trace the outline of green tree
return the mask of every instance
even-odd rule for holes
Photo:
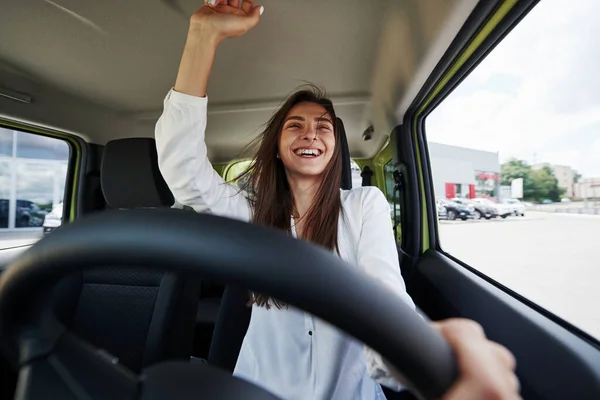
[[[566,191],[562,188],[558,187],[558,182],[551,169],[547,166],[535,170],[524,160],[512,159],[501,165],[501,185],[510,185],[514,179],[523,178],[523,197],[528,200],[539,201],[546,199],[550,199],[554,201],[559,201]]]
[[[552,169],[545,165],[543,168],[532,171],[532,178],[536,192],[536,200],[542,200],[546,198],[555,201],[559,201],[566,191],[558,186],[558,181],[554,175]]]
[[[501,185],[510,186],[514,179],[523,178],[523,195],[524,199],[532,200],[536,200],[536,189],[531,177],[532,171],[532,167],[524,160],[512,159],[501,165]]]
[[[574,169],[573,174],[574,183],[578,183],[581,178],[582,178],[582,174],[575,170]]]

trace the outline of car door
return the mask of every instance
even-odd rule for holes
[[[66,210],[70,210],[78,185],[78,169],[84,160],[85,154],[80,150],[82,145],[80,140],[70,136],[19,124],[5,120],[0,120],[0,274],[16,258],[43,236],[41,224],[42,218],[39,205],[49,208],[62,202]],[[16,382],[16,372],[10,367],[2,352],[0,356],[0,398],[12,398]],[[24,225],[20,218],[31,215],[38,219]],[[73,213],[64,211],[65,222],[69,221]]]
[[[498,219],[449,224],[437,220],[435,196],[443,196],[444,184],[476,184],[481,196],[497,198],[510,177],[510,159],[499,160],[504,155],[518,154],[517,149],[528,143],[530,163],[534,164],[536,151],[559,160],[561,144],[555,157],[548,148],[559,136],[566,140],[587,137],[585,129],[595,126],[595,118],[587,119],[585,110],[594,110],[595,92],[587,87],[597,85],[598,58],[586,57],[592,47],[574,53],[581,57],[573,60],[559,50],[586,43],[585,32],[597,26],[597,2],[492,1],[479,3],[415,99],[400,125],[392,133],[396,169],[401,176],[402,202],[403,251],[402,268],[409,292],[419,306],[433,319],[463,317],[477,320],[490,338],[507,346],[516,356],[523,397],[527,399],[600,399],[600,328],[598,286],[598,261],[593,250],[594,232],[600,231],[600,219],[586,216],[576,220],[558,213],[538,213],[537,217]],[[471,177],[457,176],[448,182],[435,170],[438,159],[430,150],[445,140],[445,167],[448,158],[456,160],[456,165],[468,163],[473,173]],[[542,116],[558,121],[547,109],[539,110],[541,105],[560,110],[570,108],[562,137]],[[552,96],[552,89],[565,93],[570,90],[569,99],[577,104],[562,102],[556,95],[554,103],[542,104],[536,91]],[[531,164],[524,178],[535,179],[549,173],[543,164],[538,170]],[[577,87],[561,85],[565,77],[586,75]],[[547,177],[549,191],[560,190],[559,182]],[[518,132],[503,132],[496,129],[508,118],[507,126]],[[495,116],[507,110],[521,117],[513,122],[510,114]],[[543,73],[544,68],[559,69],[554,75]],[[557,31],[561,32],[542,41],[541,36]],[[581,163],[593,171],[595,163]],[[581,150],[584,155],[588,146],[582,141]],[[539,113],[532,122],[529,112]],[[565,222],[573,230],[563,231]],[[530,141],[526,134],[534,135],[536,140]],[[519,123],[528,126],[519,131]]]

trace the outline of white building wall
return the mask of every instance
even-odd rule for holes
[[[467,196],[469,193],[469,185],[476,184],[476,176],[478,172],[496,173],[500,173],[500,165],[498,153],[478,150],[448,145],[433,142],[429,142],[428,146],[432,169],[434,188],[436,197],[441,197],[445,196],[445,183],[461,184],[460,193],[457,190],[457,195]]]
[[[589,199],[600,200],[600,177],[596,178],[584,178],[579,182],[574,184],[574,197],[581,199]]]
[[[431,160],[434,189],[436,197],[445,197],[445,187],[446,183],[461,184],[461,193],[456,192],[459,197],[462,197],[469,194],[469,184],[475,184],[475,174],[472,162],[453,158],[448,158],[436,157]]]

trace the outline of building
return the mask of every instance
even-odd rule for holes
[[[500,166],[499,153],[491,152],[430,142],[428,145],[434,183],[435,196],[448,198],[459,197],[471,198],[478,197],[499,197]]]
[[[532,166],[532,169],[537,170],[545,167],[549,167],[552,171],[558,182],[558,187],[564,189],[566,197],[574,197],[575,171],[569,166],[558,165],[546,163],[539,163]]]
[[[65,141],[0,127],[0,231],[29,229],[40,230],[46,213],[51,210],[52,206],[61,202],[64,194],[66,177],[70,152],[70,147]]]
[[[574,184],[574,198],[580,199],[600,201],[600,178],[582,178],[579,182]]]

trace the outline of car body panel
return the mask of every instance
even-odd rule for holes
[[[63,210],[64,206],[62,202],[53,207],[50,213],[46,214],[43,224],[43,230],[44,234],[51,232],[55,229],[61,226],[63,217]]]

